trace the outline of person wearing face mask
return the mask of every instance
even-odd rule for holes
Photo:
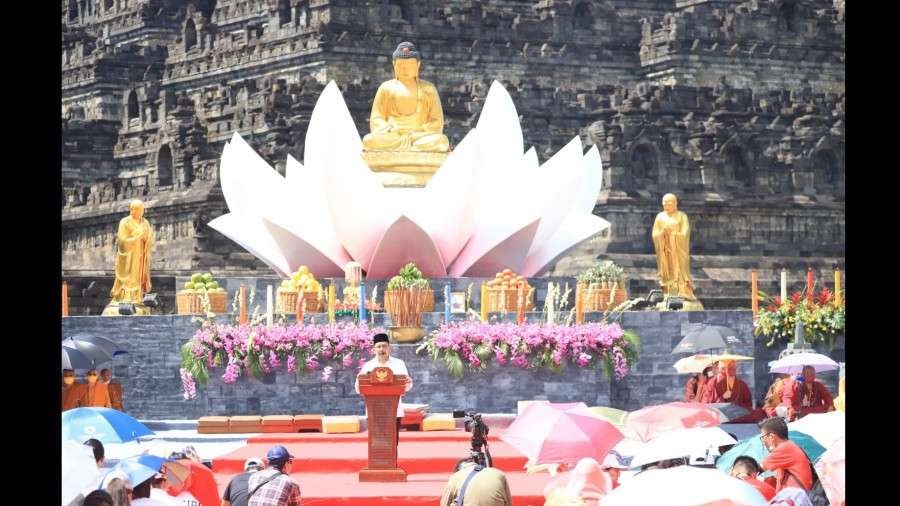
[[[83,392],[82,392],[84,385],[76,382],[74,370],[70,369],[64,369],[62,375],[62,411],[76,408],[81,406],[80,402]]]
[[[788,408],[790,421],[810,413],[822,413],[834,410],[833,399],[832,395],[824,384],[816,379],[816,374],[814,366],[804,366],[801,374],[785,385],[782,396],[782,405]]]
[[[107,385],[98,381],[98,373],[96,369],[90,369],[87,374],[87,384],[83,391],[81,399],[81,406],[90,407],[104,407],[111,408],[112,406]]]
[[[706,388],[703,398],[701,402],[708,403],[731,403],[742,407],[749,411],[753,411],[752,400],[752,394],[746,383],[736,377],[737,366],[735,360],[724,360],[719,363],[720,373],[715,377],[711,379]]]
[[[120,383],[116,382],[112,382],[112,378],[111,369],[105,368],[100,371],[100,378],[99,382],[107,385],[111,402],[112,408],[120,411],[124,411],[122,400],[122,388]]]
[[[691,377],[687,382],[685,386],[684,397],[684,402],[700,402],[709,379],[715,376],[715,365],[712,364],[704,368],[702,372]]]

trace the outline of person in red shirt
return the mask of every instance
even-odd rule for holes
[[[804,451],[794,443],[788,439],[788,429],[786,421],[780,417],[771,417],[759,423],[761,433],[760,438],[768,451],[772,452],[762,461],[762,469],[769,471],[774,471],[776,475],[775,494],[787,487],[799,487],[807,491],[811,489],[813,480],[810,463]]]
[[[788,408],[789,419],[793,420],[811,413],[822,413],[834,410],[833,397],[824,384],[816,379],[816,373],[813,366],[803,366],[802,375],[785,383],[782,393],[782,405]]]
[[[757,476],[762,470],[756,460],[749,456],[743,455],[736,458],[731,469],[731,476],[742,480],[751,485],[759,491],[768,502],[776,495],[774,487],[767,483],[758,479]]]
[[[719,363],[720,373],[723,369],[725,374],[720,374],[714,377],[707,385],[702,398],[700,402],[709,403],[719,403],[723,402],[730,403],[743,407],[749,411],[753,410],[752,394],[746,383],[736,377],[737,366],[735,361],[731,360],[726,360]]]

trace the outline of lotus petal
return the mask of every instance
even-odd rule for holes
[[[596,205],[597,197],[602,187],[603,180],[602,163],[599,152],[595,144],[588,151],[583,158],[584,168],[586,173],[584,181],[581,187],[581,191],[575,202],[574,210],[584,213],[592,213]]]
[[[312,272],[321,277],[342,277],[344,274],[342,266],[351,260],[345,252],[339,261],[334,260],[320,250],[315,243],[311,243],[287,228],[281,226],[267,218],[262,218],[262,222],[271,236],[279,251],[283,256],[287,264],[288,272],[295,272],[302,265],[306,265]]]
[[[355,154],[361,153],[362,149],[361,139],[341,93],[333,79],[323,90],[311,114],[305,140],[304,157],[304,164],[308,167],[323,169],[327,166],[327,162],[331,157],[332,145],[338,145],[342,149]],[[329,142],[333,140],[337,143]]]
[[[413,261],[423,274],[428,278],[446,277],[447,273],[437,246],[428,234],[420,227],[406,216],[400,216],[386,231],[375,250],[366,276],[375,279],[384,279],[395,275],[404,265]]]
[[[289,277],[291,272],[286,261],[277,244],[268,232],[260,219],[247,217],[232,213],[228,213],[211,221],[207,224],[238,244],[265,263],[282,277]]]
[[[545,242],[526,258],[520,274],[529,277],[541,275],[552,264],[583,241],[588,239],[601,232],[610,226],[608,221],[593,215],[576,214],[568,217],[563,221],[559,229]]]
[[[530,255],[539,248],[555,233],[563,219],[569,212],[573,205],[572,193],[579,190],[579,183],[583,179],[584,173],[582,159],[582,150],[580,137],[576,136],[536,171],[532,182],[533,202],[542,209],[541,214],[541,222],[529,252]]]
[[[508,162],[521,159],[524,150],[523,141],[519,117],[512,99],[502,84],[495,80],[491,84],[476,126],[476,132],[479,143],[479,158],[485,166],[497,171],[507,172],[511,169]]]
[[[451,266],[450,273],[451,277],[461,277],[465,276],[478,277],[493,277],[495,273],[509,267],[518,273],[524,260],[524,255],[531,243],[539,225],[540,220],[536,219],[512,234],[505,237],[494,246],[471,262],[463,255],[467,254],[465,249],[457,260],[463,262]]]

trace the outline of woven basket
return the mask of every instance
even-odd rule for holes
[[[203,314],[203,294],[190,292],[180,292],[176,294],[177,314]],[[209,298],[210,312],[217,314],[225,314],[227,311],[227,292],[206,292]]]
[[[500,288],[487,288],[487,312],[518,312],[518,294],[519,292],[517,288],[506,289]],[[534,307],[534,290],[530,288],[526,290],[525,311],[531,311]],[[531,292],[529,297],[528,291]]]
[[[577,288],[582,290],[582,303],[583,311],[590,312],[606,311],[619,305],[627,300],[627,291],[623,288],[617,287],[612,295],[614,300],[610,301],[612,289],[608,288],[600,288],[600,285],[594,284],[586,286],[580,283]]]
[[[421,326],[422,314],[427,306],[430,298],[432,309],[434,305],[434,295],[433,290],[411,289],[400,289],[396,290],[385,290],[384,295],[384,302],[385,310],[391,315],[392,326],[407,327],[416,327]]]
[[[294,291],[284,291],[278,290],[276,298],[276,307],[275,312],[281,314],[295,314],[297,310],[298,292]],[[319,299],[319,293],[316,291],[304,291],[303,294],[305,302],[305,313],[321,312],[322,307],[322,303]]]

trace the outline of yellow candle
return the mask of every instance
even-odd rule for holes
[[[335,323],[335,287],[333,282],[329,285],[328,300],[328,319],[329,323]]]
[[[243,325],[247,323],[247,294],[246,292],[247,286],[242,284],[240,287],[240,297],[239,324]]]
[[[582,324],[584,321],[583,298],[583,285],[579,284],[576,287],[576,303],[575,301],[576,309],[576,324]]]
[[[755,270],[751,272],[751,296],[752,312],[753,316],[757,315],[759,310],[758,305],[758,300],[757,296],[758,292],[758,274]]]
[[[834,287],[835,292],[834,297],[834,302],[836,306],[840,306],[842,303],[842,288],[841,284],[842,278],[840,268],[834,270]]]
[[[62,284],[62,316],[64,317],[69,316],[68,307],[68,287],[67,282],[64,281]]]
[[[481,287],[481,317],[482,321],[487,322],[487,286],[483,283]]]

